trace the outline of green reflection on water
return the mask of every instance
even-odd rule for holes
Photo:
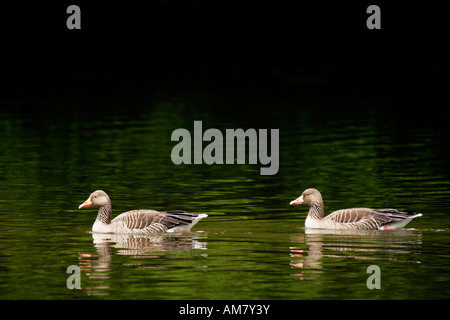
[[[62,299],[98,297],[136,299],[281,299],[344,298],[352,299],[445,298],[450,279],[448,275],[450,159],[446,150],[450,133],[424,119],[411,115],[400,120],[394,116],[387,117],[385,108],[364,105],[364,101],[353,101],[350,107],[337,109],[319,106],[330,101],[313,101],[309,99],[265,99],[249,96],[244,99],[223,99],[223,93],[196,92],[188,94],[112,103],[110,108],[96,107],[95,102],[69,106],[69,112],[52,113],[62,102],[51,101],[41,102],[40,111],[25,113],[12,110],[0,114],[0,218],[0,285],[2,298]],[[205,128],[280,128],[280,170],[276,176],[259,176],[259,165],[173,165],[169,155],[175,143],[170,141],[171,132],[179,127],[192,130],[193,120],[202,120]],[[179,209],[210,215],[189,234],[176,236],[174,242],[159,244],[120,239],[97,240],[89,233],[96,214],[95,210],[80,211],[76,208],[95,189],[107,190],[113,202],[113,215],[136,208]],[[424,216],[410,224],[412,231],[358,235],[328,234],[309,234],[302,228],[308,208],[292,208],[287,204],[309,186],[318,188],[324,196],[326,212],[348,207],[394,207],[422,212]],[[73,264],[82,267],[82,292],[65,288],[66,267]],[[365,284],[367,278],[366,267],[371,264],[378,264],[382,271],[382,291],[368,290]]]

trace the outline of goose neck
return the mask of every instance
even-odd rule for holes
[[[309,216],[312,218],[317,219],[322,219],[323,217],[324,211],[324,207],[323,202],[317,202],[310,207],[308,215]]]
[[[110,203],[107,204],[99,208],[97,219],[103,223],[108,224],[112,221],[111,220],[112,207]]]

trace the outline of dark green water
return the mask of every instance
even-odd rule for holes
[[[326,95],[301,93],[286,95],[263,92],[243,93],[208,90],[179,91],[166,88],[150,95],[116,99],[37,99],[30,101],[2,101],[0,120],[0,299],[295,299],[411,299],[450,298],[450,155],[448,151],[450,136],[443,114],[426,106],[408,109],[408,101],[394,101],[344,93]],[[276,176],[260,176],[260,165],[174,165],[169,157],[175,142],[170,141],[171,132],[179,127],[193,131],[193,120],[203,120],[203,128],[280,129],[280,169]],[[210,215],[188,233],[154,238],[90,234],[96,210],[78,210],[78,206],[96,189],[103,189],[111,196],[114,214],[137,208],[180,209]],[[323,193],[326,213],[346,207],[392,207],[423,212],[423,217],[415,219],[406,230],[361,233],[309,232],[303,228],[308,208],[288,205],[305,189],[313,186]],[[81,290],[66,288],[67,268],[70,264],[81,268]],[[369,290],[366,285],[369,265],[378,265],[381,271],[381,289]]]

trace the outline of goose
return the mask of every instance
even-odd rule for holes
[[[422,216],[422,214],[409,211],[400,211],[396,209],[381,209],[359,208],[344,209],[333,212],[323,218],[324,210],[324,203],[320,192],[317,189],[311,188],[304,191],[300,197],[290,202],[291,205],[307,204],[310,208],[305,223],[305,228],[338,229],[371,230],[390,230],[403,228],[414,218]]]
[[[111,220],[112,208],[110,199],[106,192],[98,190],[92,193],[86,201],[79,206],[79,209],[91,207],[99,207],[98,214],[91,231],[95,233],[140,234],[153,234],[167,232],[189,231],[194,225],[202,219],[207,217],[207,214],[195,214],[186,212],[181,210],[169,211],[143,210],[134,210],[122,213],[115,218]]]

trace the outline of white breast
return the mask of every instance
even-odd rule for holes
[[[111,224],[106,224],[98,220],[96,220],[93,225],[92,230],[92,232],[97,233],[113,233],[114,231]]]
[[[305,222],[305,228],[318,229],[351,229],[352,225],[353,224],[345,224],[328,220],[319,219],[315,219],[308,216]]]
[[[308,228],[326,228],[323,225],[323,221],[321,220],[312,218],[308,216],[306,219],[305,223],[305,227]]]

